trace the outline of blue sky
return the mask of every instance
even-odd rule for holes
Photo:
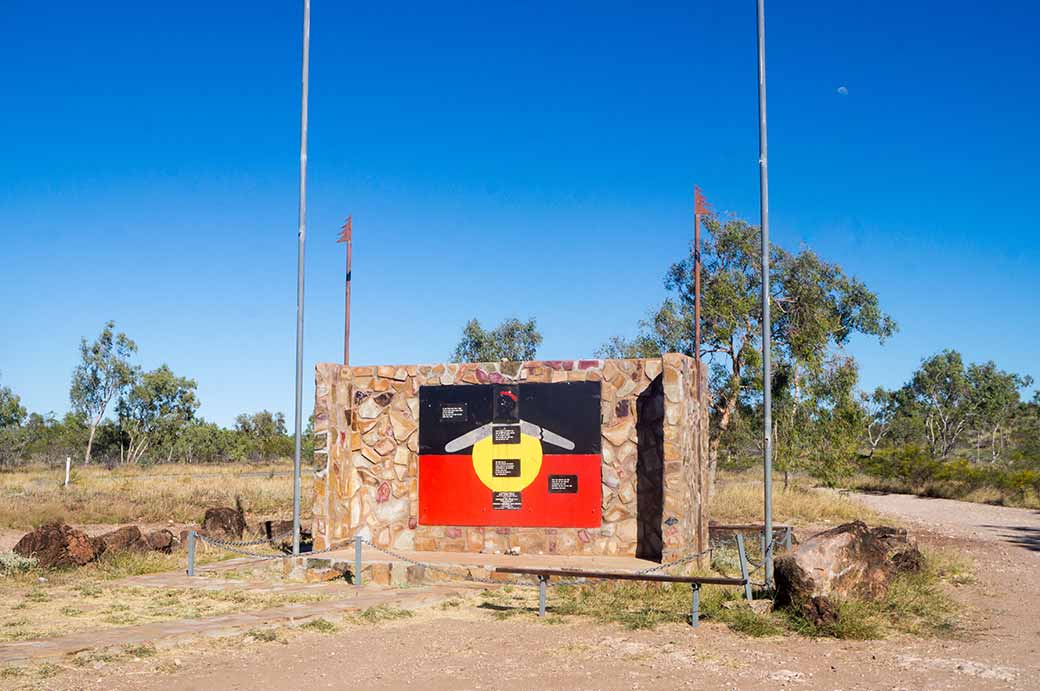
[[[686,250],[691,233],[691,187],[697,182],[717,208],[758,219],[754,2],[636,3],[337,3],[314,0],[312,27],[305,369],[341,357],[343,253],[335,234],[347,213],[355,219],[353,362],[359,363],[443,361],[471,316],[491,326],[506,316],[538,317],[546,358],[586,357],[612,334],[633,334],[638,320],[663,297],[662,274]],[[142,366],[166,364],[197,379],[205,417],[228,424],[238,412],[269,408],[292,413],[300,44],[299,3],[38,3],[4,2],[0,58],[7,66],[0,121],[0,299],[3,303],[0,374],[32,410],[64,412],[80,336],[93,337],[108,318],[138,341]],[[770,3],[767,16],[772,231],[775,241],[792,250],[804,245],[865,280],[902,328],[884,347],[858,339],[848,349],[861,362],[863,387],[899,385],[923,357],[948,347],[1040,379],[1034,356],[1040,328],[1036,299],[1040,240],[1035,225],[1039,48],[1026,28],[1040,19],[1034,3]]]

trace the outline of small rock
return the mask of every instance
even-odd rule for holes
[[[246,528],[246,523],[243,510],[239,507],[235,508],[225,507],[216,507],[208,509],[205,513],[201,528],[205,534],[212,537],[241,539]]]

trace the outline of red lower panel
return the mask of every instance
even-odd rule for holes
[[[492,490],[483,484],[473,470],[472,457],[467,455],[419,455],[419,524],[426,525],[536,527],[575,527],[598,528],[601,524],[601,459],[599,455],[544,455],[538,477],[520,493],[519,508],[501,508],[505,506],[516,507],[511,497],[499,497],[496,509]],[[577,476],[577,491],[573,491],[570,479],[565,476]],[[554,477],[556,492],[549,492],[550,475]]]

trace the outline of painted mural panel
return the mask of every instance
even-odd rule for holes
[[[601,471],[600,382],[563,382],[506,384],[421,386],[419,392],[419,525],[539,527],[598,527],[601,522]]]

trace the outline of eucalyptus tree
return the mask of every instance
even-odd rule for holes
[[[177,376],[166,364],[152,371],[137,375],[118,403],[118,415],[121,427],[128,440],[125,459],[126,463],[137,463],[156,440],[165,441],[172,456],[173,442],[193,418],[200,404],[196,395],[197,385],[194,380]]]
[[[709,441],[709,473],[713,484],[720,449],[739,409],[754,409],[761,399],[761,281],[759,229],[741,219],[711,216],[704,219],[708,235],[702,254],[702,332],[701,357],[710,364],[712,421],[713,433]],[[773,317],[771,332],[775,360],[788,365],[790,375],[786,380],[794,407],[802,404],[806,389],[803,383],[807,376],[820,377],[828,360],[856,333],[872,336],[882,342],[898,330],[895,321],[881,310],[877,296],[855,277],[848,276],[837,264],[827,263],[807,248],[793,254],[773,244],[770,251],[770,299]],[[614,338],[600,352],[648,355],[667,351],[694,355],[695,344],[693,256],[689,256],[669,267],[664,284],[671,294],[640,326],[640,334],[632,341]]]
[[[541,345],[543,338],[538,330],[534,317],[525,322],[515,318],[505,320],[492,330],[485,330],[476,319],[470,320],[465,326],[461,337],[451,357],[453,362],[497,362],[503,360],[518,362],[532,360],[536,357],[537,348]]]
[[[70,400],[73,410],[84,417],[89,427],[89,434],[84,455],[84,462],[89,463],[97,429],[102,420],[109,405],[135,378],[138,370],[129,360],[137,350],[136,344],[123,333],[114,333],[115,321],[108,321],[97,338],[91,344],[83,337],[80,346],[80,362],[73,372],[70,390]]]

